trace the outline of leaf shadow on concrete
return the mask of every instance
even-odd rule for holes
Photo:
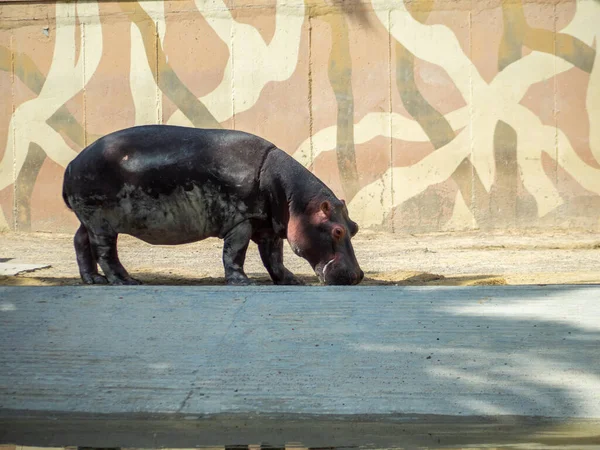
[[[388,375],[399,383],[413,384],[416,390],[406,389],[407,399],[414,394],[425,404],[429,403],[432,410],[453,410],[462,416],[514,417],[519,422],[518,416],[539,416],[563,417],[548,429],[541,428],[532,436],[522,436],[522,440],[550,444],[553,432],[557,435],[569,428],[567,417],[600,418],[600,363],[595,355],[600,342],[600,325],[597,320],[597,312],[585,309],[591,302],[579,294],[587,291],[585,286],[554,286],[550,294],[539,295],[540,290],[512,288],[492,288],[496,294],[491,294],[488,287],[480,287],[465,294],[464,302],[449,301],[447,306],[440,308],[440,302],[430,302],[433,293],[427,290],[410,292],[415,302],[436,303],[435,310],[426,306],[413,319],[414,331],[398,333],[400,319],[380,320],[377,326],[384,327],[383,334],[396,335],[400,344],[363,341],[355,347],[364,366],[373,364],[385,367],[387,358],[404,361],[417,376],[411,379],[404,379],[402,372]],[[600,428],[598,428],[586,442],[600,444]],[[441,342],[436,333],[454,337],[450,342]],[[442,286],[435,294],[438,299],[446,295]],[[577,441],[573,438],[556,442],[573,445]],[[449,287],[448,300],[454,295]],[[453,328],[452,334],[448,335],[448,328]]]
[[[355,414],[367,411],[376,414],[432,414],[496,418],[499,424],[512,424],[513,438],[526,442],[550,443],[563,436],[563,443],[600,442],[600,428],[591,435],[567,438],[570,418],[600,417],[600,364],[596,356],[600,343],[600,326],[597,321],[598,308],[590,309],[589,287],[557,286],[549,288],[484,286],[460,288],[434,287],[373,290],[348,287],[337,296],[316,290],[312,304],[283,300],[268,307],[269,317],[244,317],[244,311],[264,307],[262,299],[250,297],[223,342],[234,360],[264,362],[270,375],[262,377],[265,384],[280,390],[281,400],[266,396],[255,401],[276,411],[291,401],[294,407]],[[291,347],[297,351],[292,364],[303,368],[299,373],[285,371],[287,379],[283,382],[276,375],[277,363],[269,367],[271,359],[277,355],[284,358]],[[252,370],[234,364],[218,377],[217,383],[229,383],[232,379],[252,379]],[[519,436],[519,424],[527,422],[524,417],[557,416],[556,422],[531,428]],[[293,388],[308,382],[311,388],[299,393]],[[251,381],[241,391],[252,390],[254,385]],[[284,400],[290,391],[300,395]],[[282,331],[294,327],[296,335]],[[449,443],[442,435],[440,443]]]

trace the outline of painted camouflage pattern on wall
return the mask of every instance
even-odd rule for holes
[[[424,232],[461,229],[600,228],[600,66],[597,49],[600,36],[600,2],[596,0],[422,0],[418,1],[232,0],[169,0],[129,2],[0,2],[0,226],[19,230],[72,231],[77,221],[62,203],[60,192],[64,167],[81,149],[106,133],[129,126],[153,123],[232,128],[253,132],[270,140],[312,170],[347,201],[352,215],[363,226],[402,232]]]

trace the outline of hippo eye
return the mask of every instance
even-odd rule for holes
[[[339,240],[343,238],[345,233],[344,229],[340,227],[335,227],[333,230],[333,237],[337,240]]]

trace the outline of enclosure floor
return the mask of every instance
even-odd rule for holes
[[[358,260],[366,274],[364,285],[458,285],[600,283],[600,233],[572,232],[516,233],[477,232],[443,233],[420,235],[376,233],[361,230],[352,241]],[[159,285],[224,285],[221,257],[222,241],[215,239],[179,246],[153,246],[128,236],[120,236],[119,251],[122,262],[131,273],[146,284]],[[64,234],[0,232],[0,260],[8,260],[12,263],[37,264],[51,264],[50,268],[22,274],[15,277],[0,277],[0,285],[77,285],[79,281],[71,235]],[[260,284],[271,284],[261,263],[256,246],[252,242],[247,255],[246,272]],[[307,262],[294,255],[285,243],[286,265],[310,284],[319,283]]]

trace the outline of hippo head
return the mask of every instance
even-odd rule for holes
[[[321,282],[328,285],[354,285],[360,283],[364,275],[356,259],[350,239],[358,232],[358,225],[349,218],[345,202],[334,198],[310,203],[302,213],[291,215],[288,225],[287,238],[294,252],[309,262]]]

